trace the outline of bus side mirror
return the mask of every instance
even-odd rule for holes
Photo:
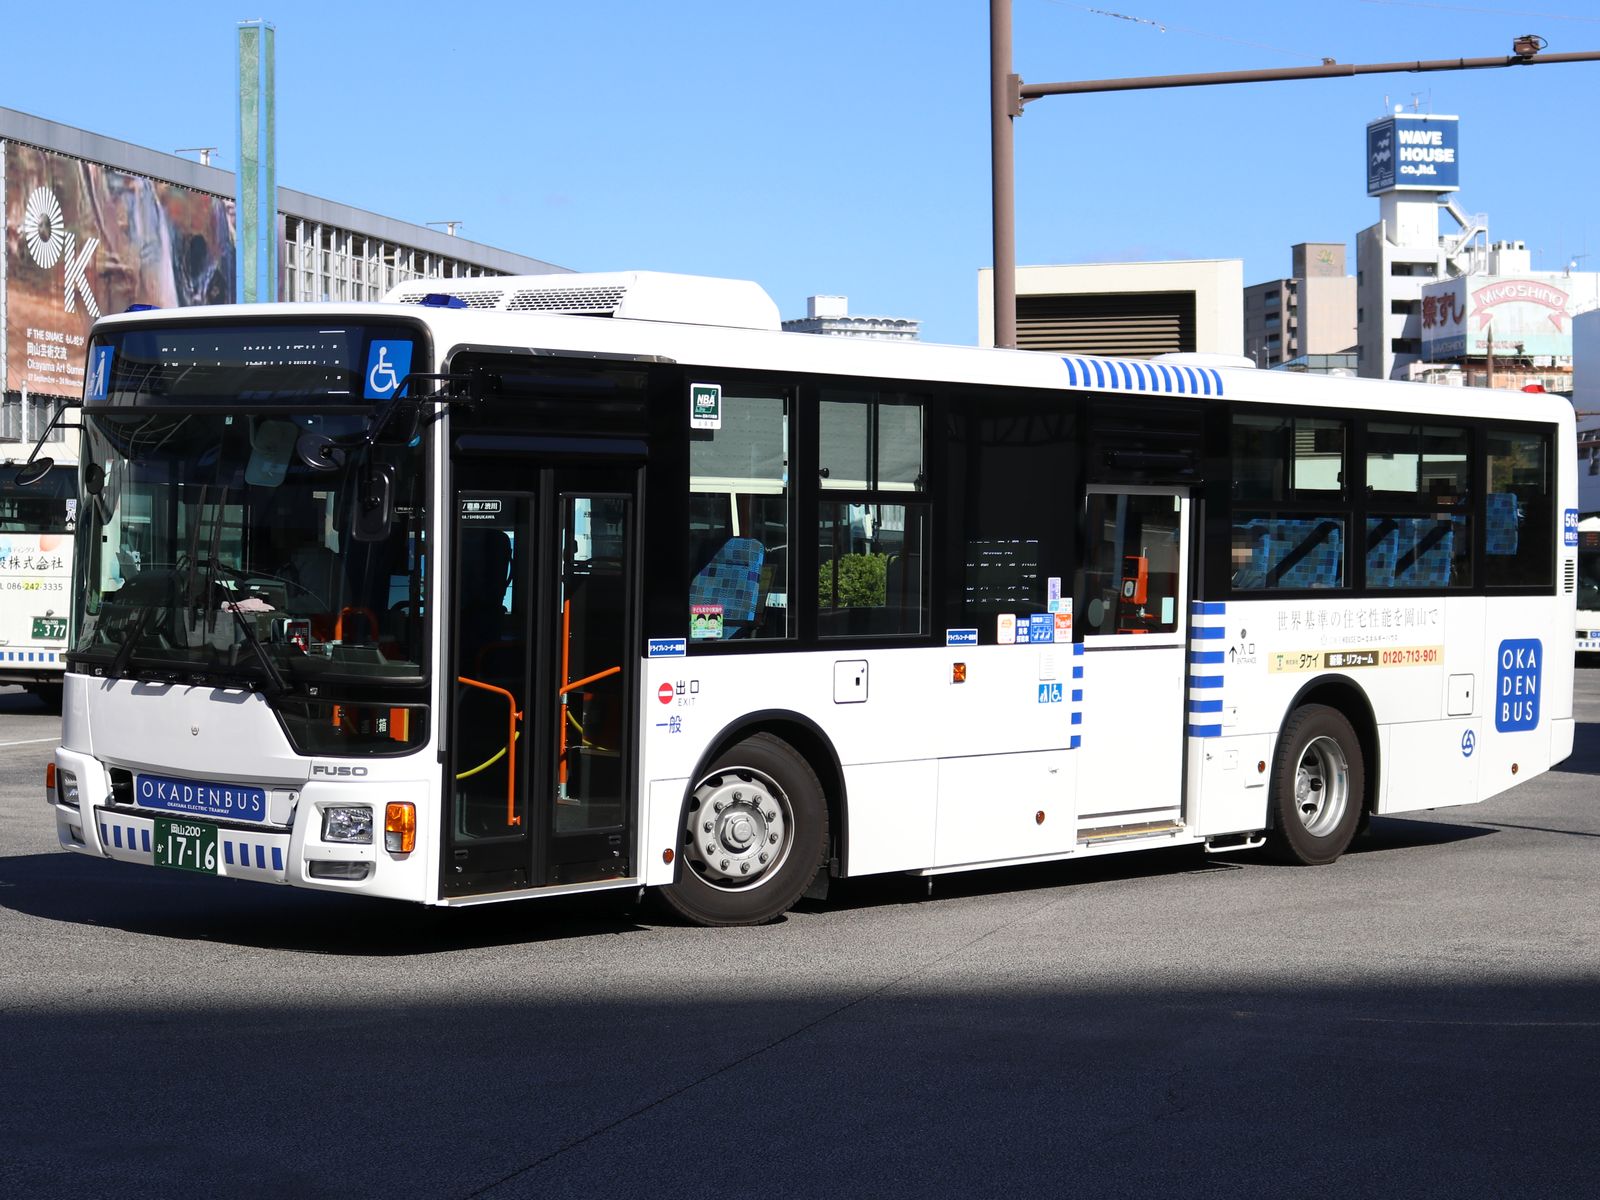
[[[54,466],[54,459],[48,455],[31,460],[17,469],[13,479],[17,487],[30,487],[40,482]]]
[[[369,542],[383,541],[388,537],[393,518],[393,499],[395,468],[388,464],[368,464],[362,468],[357,477],[351,517],[351,535],[355,540]]]

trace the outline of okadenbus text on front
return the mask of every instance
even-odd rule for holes
[[[641,273],[420,282],[371,304],[182,309],[101,319],[89,346],[64,725],[48,788],[61,844],[75,852],[205,874],[449,905],[612,888],[655,888],[685,919],[717,925],[768,921],[839,876],[954,871],[1176,845],[1266,849],[1290,863],[1331,863],[1374,815],[1479,801],[1530,779],[1571,753],[1577,530],[1574,413],[1564,398],[1267,372],[1190,356],[1121,360],[780,333],[773,303],[751,283]]]

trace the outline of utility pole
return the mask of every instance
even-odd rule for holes
[[[1016,348],[1014,157],[1014,121],[1027,102],[1047,96],[1137,90],[1350,77],[1371,74],[1452,71],[1600,61],[1600,51],[1542,54],[1546,42],[1535,34],[1516,37],[1509,56],[1366,64],[1341,64],[1326,58],[1321,66],[1032,84],[1025,84],[1012,71],[1011,0],[991,0],[991,113],[993,182],[994,310],[995,346]]]

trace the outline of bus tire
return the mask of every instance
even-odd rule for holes
[[[809,763],[788,743],[771,734],[757,733],[735,744],[719,756],[691,792],[684,806],[677,880],[663,891],[664,900],[678,915],[696,924],[718,926],[758,925],[775,920],[793,906],[807,890],[824,859],[828,843],[828,809],[821,785]]]
[[[1349,721],[1337,709],[1311,703],[1295,710],[1284,724],[1277,743],[1271,779],[1269,850],[1279,861],[1301,865],[1324,865],[1334,862],[1350,845],[1362,815],[1365,792],[1364,765],[1360,743]]]

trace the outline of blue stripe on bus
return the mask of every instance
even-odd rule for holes
[[[1070,723],[1075,726],[1081,724],[1082,718],[1082,714],[1079,712],[1073,712],[1071,715],[1071,719]]]
[[[256,865],[258,869],[266,870],[265,851],[264,846],[258,844],[255,846],[256,856]]]
[[[1201,738],[1221,737],[1221,725],[1199,725],[1189,724],[1188,729],[1189,736]]]
[[[224,840],[223,843],[225,862],[228,866],[234,865],[235,861],[233,845],[230,841]]]
[[[1098,361],[1092,361],[1090,365],[1094,367],[1095,378],[1097,386],[1103,387],[1106,386],[1106,376],[1102,364]]]
[[[1069,749],[1075,749],[1081,747],[1081,739],[1080,735],[1072,735],[1070,739]]]
[[[1192,611],[1197,615],[1224,615],[1227,607],[1226,602],[1201,602],[1197,601],[1192,603]]]
[[[141,835],[142,850],[146,853],[150,853],[152,849],[151,845],[150,828],[145,828],[140,831]]]
[[[1225,652],[1220,650],[1191,651],[1191,662],[1197,665],[1222,665],[1225,661]]]
[[[1226,629],[1221,626],[1196,626],[1191,631],[1191,637],[1200,640],[1213,639],[1211,640],[1226,638]]]
[[[1079,642],[1074,644],[1073,649],[1073,654],[1076,656],[1081,656],[1084,652],[1084,648],[1083,643]]]
[[[1202,689],[1221,689],[1224,685],[1224,678],[1220,676],[1189,676],[1189,688]]]
[[[1083,695],[1082,689],[1073,689],[1071,695],[1072,702],[1077,703],[1082,703]]]
[[[1075,680],[1081,680],[1083,677],[1083,666],[1074,666],[1072,669],[1072,678]]]
[[[113,839],[115,848],[122,848],[122,827],[113,825],[112,830]]]
[[[274,871],[283,871],[283,858],[281,846],[272,846],[272,861]]]
[[[1221,712],[1223,707],[1222,699],[1206,700],[1191,700],[1189,702],[1189,712],[1194,713],[1206,713]]]

